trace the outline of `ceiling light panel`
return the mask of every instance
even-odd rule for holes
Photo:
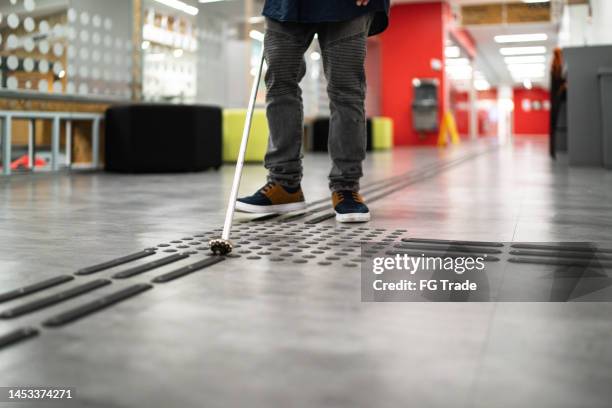
[[[500,43],[507,43],[530,42],[545,41],[548,39],[548,35],[544,33],[535,33],[533,34],[525,34],[503,35],[498,35],[494,37],[495,42]]]
[[[461,53],[461,51],[459,47],[457,46],[449,46],[445,47],[445,57],[448,58],[456,58],[460,57]]]
[[[506,64],[519,64],[540,63],[546,63],[546,56],[542,55],[527,55],[525,56],[515,56],[505,57],[504,60]]]
[[[447,58],[445,61],[446,66],[452,66],[465,65],[469,65],[470,63],[469,59],[465,58]]]
[[[505,56],[528,55],[544,54],[547,52],[547,48],[544,46],[532,46],[528,47],[508,47],[500,48],[500,53]]]

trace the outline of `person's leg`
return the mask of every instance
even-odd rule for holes
[[[362,162],[365,158],[367,138],[366,131],[365,102],[366,91],[365,64],[367,37],[372,19],[372,15],[365,15],[349,21],[323,24],[319,32],[319,40],[322,50],[324,70],[328,83],[328,94],[330,101],[330,126],[328,147],[332,162],[332,169],[329,176],[329,186],[332,191],[332,200],[336,215],[336,220],[340,222],[363,222],[371,220],[369,210],[359,192],[359,181],[362,176]]]
[[[299,187],[302,176],[302,157],[303,113],[302,94],[299,83],[305,74],[306,70],[304,55],[314,36],[315,28],[314,24],[284,23],[267,18],[264,44],[267,69],[265,80],[267,90],[266,101],[266,110],[270,133],[267,153],[265,157],[265,166],[269,172],[269,181],[274,182],[291,189]]]
[[[302,175],[301,152],[303,128],[303,111],[301,93],[299,83],[305,74],[306,68],[304,58],[304,54],[314,36],[316,26],[312,24],[304,24],[279,22],[268,18],[266,22],[266,32],[264,42],[264,52],[267,65],[265,80],[267,90],[266,101],[269,136],[268,148],[265,158],[265,166],[268,170],[268,183],[254,194],[237,200],[236,210],[253,213],[280,213],[301,210],[306,206],[300,186]]]
[[[359,181],[362,176],[362,164],[366,151],[366,133],[365,100],[366,90],[365,63],[367,36],[372,17],[371,15],[365,15],[349,21],[323,24],[319,32],[319,40],[322,51],[324,70],[328,83],[328,94],[330,101],[330,127],[328,147],[332,162],[332,168],[329,178],[329,186],[332,191],[349,190],[359,192]]]

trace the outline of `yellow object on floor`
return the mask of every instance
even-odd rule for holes
[[[246,116],[246,110],[242,109],[227,109],[223,111],[223,162],[235,162],[237,159],[241,142]],[[245,157],[245,162],[263,162],[267,149],[269,132],[266,115],[264,109],[256,109],[253,114],[251,129]]]
[[[451,112],[446,112],[443,117],[440,127],[438,142],[438,146],[444,146],[448,145],[448,139],[447,135],[450,134],[451,143],[455,145],[460,143],[460,138],[457,129],[455,120]]]
[[[387,117],[373,117],[371,121],[372,121],[372,150],[387,150],[392,148],[394,143],[393,140],[394,135],[393,120]]]

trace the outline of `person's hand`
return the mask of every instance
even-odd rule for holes
[[[356,5],[359,6],[367,6],[370,0],[356,0]]]

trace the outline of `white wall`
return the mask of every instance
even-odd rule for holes
[[[225,53],[225,62],[224,71],[218,75],[214,72],[204,72],[200,73],[200,80],[202,80],[202,75],[208,75],[210,80],[223,81],[224,92],[224,96],[215,103],[227,108],[241,108],[245,109],[247,105],[251,86],[249,74],[251,68],[249,59],[251,43],[239,40],[229,40],[224,43]]]
[[[573,46],[596,45],[603,45],[612,44],[612,23],[612,1],[608,0],[591,0],[592,8],[592,13],[589,13],[589,5],[578,5],[565,7],[561,25],[560,36],[560,46],[564,47]]]
[[[234,46],[228,39],[228,22],[220,16],[208,15],[201,13],[198,17],[197,24],[199,31],[199,46],[197,56],[198,61],[197,64],[197,94],[196,101],[199,103],[226,106],[228,102],[227,98],[228,94],[228,67],[232,63],[244,64],[244,61],[228,61],[228,55],[235,55],[232,53],[228,53],[228,47]],[[246,75],[243,71],[240,76]]]
[[[608,0],[591,0],[593,11],[591,27],[591,35],[592,45],[608,44],[612,44],[612,1]]]

